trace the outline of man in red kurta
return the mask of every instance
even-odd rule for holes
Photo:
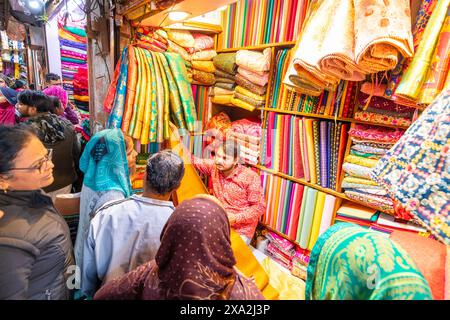
[[[242,236],[246,237],[247,243],[252,239],[257,225],[260,218],[266,209],[264,194],[259,175],[251,169],[244,166],[239,163],[239,146],[234,140],[228,140],[217,148],[214,159],[201,159],[191,156],[191,160],[194,166],[201,174],[209,177],[212,187],[212,194],[220,200],[228,215],[231,226]]]
[[[218,148],[214,160],[199,159],[192,156],[192,160],[195,168],[202,174],[210,177],[212,186],[212,194],[220,200],[228,214],[231,226],[240,234],[248,238],[248,242],[252,239],[259,219],[265,211],[265,201],[259,175],[255,172],[239,163],[239,149],[236,143],[229,141]]]

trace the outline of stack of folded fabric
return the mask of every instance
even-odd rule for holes
[[[307,267],[309,262],[309,252],[306,250],[299,248],[297,248],[292,259],[292,266],[291,273],[296,276],[304,280],[306,280],[307,271]]]
[[[215,68],[214,64],[212,60],[217,54],[214,49],[214,39],[208,35],[197,33],[193,33],[194,43],[193,52],[190,57],[192,65],[192,76],[193,80],[196,84],[205,85],[214,85],[215,81]]]
[[[260,156],[261,127],[260,121],[255,119],[241,119],[231,123],[231,127],[227,134],[227,138],[235,140],[240,146],[240,156],[243,161],[250,164],[254,165],[258,164]]]
[[[236,55],[236,63],[238,67],[236,78],[237,86],[232,99],[231,103],[239,107],[252,111],[257,107],[264,107],[267,88],[267,84],[269,80],[269,73],[271,57],[271,49],[267,48],[262,52],[243,50],[239,50]]]
[[[345,189],[345,194],[350,198],[366,204],[368,206],[390,214],[394,213],[393,203],[386,190],[377,184],[371,177],[372,168],[376,165],[378,161],[400,138],[405,131],[398,129],[384,128],[375,126],[363,125],[356,125],[348,131],[353,143],[351,147],[350,152],[346,157],[343,166],[343,170],[346,175],[343,180],[341,188]]]
[[[78,92],[78,94],[74,94],[74,81],[75,75],[79,73],[80,68],[87,70],[87,44],[86,35],[83,22],[76,22],[65,19],[65,14],[60,14],[58,21],[59,34],[61,58],[61,65],[63,85],[64,89],[67,91],[69,100],[73,102],[82,110],[86,111],[89,107],[89,99],[84,97],[89,97],[88,92]],[[81,71],[77,79],[85,84],[82,89],[86,90],[88,89],[87,82],[87,72]],[[75,99],[75,95],[83,98],[79,99]]]
[[[78,109],[83,110],[81,111],[89,112],[89,102],[88,79],[88,72],[87,68],[78,68],[77,74],[74,74],[73,83],[73,93],[74,103]]]
[[[373,96],[371,97],[367,94],[360,91],[358,95],[357,104],[358,102],[358,108],[354,115],[354,119],[374,123],[404,126],[410,126],[416,109],[410,107],[399,105],[392,101],[378,96]]]
[[[215,69],[215,86],[214,86],[212,102],[219,104],[228,104],[230,103],[234,93],[234,89],[236,85],[235,76],[237,71],[236,58],[236,53],[223,53],[214,57],[213,62]]]
[[[277,262],[290,271],[292,268],[292,260],[295,254],[295,244],[283,238],[272,232],[268,232],[266,236],[269,240],[269,244],[267,246],[266,251],[267,255]]]
[[[136,30],[136,45],[140,47],[151,51],[158,52],[163,52],[167,51],[168,47],[167,33],[162,30],[155,30],[148,28],[141,27]]]

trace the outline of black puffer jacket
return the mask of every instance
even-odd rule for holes
[[[0,299],[31,299],[35,300],[42,299],[53,300],[70,299],[70,292],[66,282],[71,275],[66,273],[67,268],[74,264],[69,229],[64,219],[55,209],[50,198],[44,195],[41,190],[35,191],[11,191],[6,193],[0,192],[0,209],[5,214],[0,219]]]

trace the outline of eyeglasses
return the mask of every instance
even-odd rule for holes
[[[27,168],[13,168],[9,170],[38,170],[40,174],[44,172],[47,168],[47,166],[46,166],[52,159],[53,149],[47,149],[47,155],[43,158],[35,165],[31,167]]]

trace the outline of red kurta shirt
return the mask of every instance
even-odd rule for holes
[[[226,211],[236,216],[236,221],[232,226],[238,233],[252,239],[259,219],[266,209],[265,201],[259,175],[255,172],[248,168],[239,164],[230,176],[226,177],[217,169],[213,160],[192,157],[192,161],[195,167],[200,173],[209,177],[212,183],[213,195],[220,200]]]

